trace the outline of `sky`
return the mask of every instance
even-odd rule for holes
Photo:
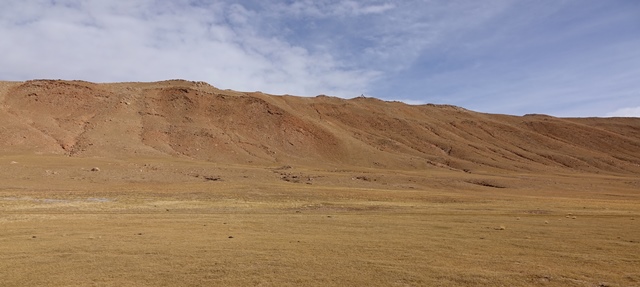
[[[60,79],[109,82],[156,81],[171,79],[203,81],[222,89],[308,96],[325,95],[350,98],[362,95],[411,104],[450,104],[481,112],[520,115],[535,113],[563,117],[604,117],[619,116],[640,117],[640,0],[405,0],[401,1],[257,0],[220,1],[216,0],[3,0],[0,12],[0,80]]]

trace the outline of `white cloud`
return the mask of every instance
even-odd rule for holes
[[[395,4],[387,2],[381,2],[370,4],[362,4],[363,1],[346,1],[324,0],[316,0],[314,1],[308,0],[302,1],[295,1],[291,3],[276,3],[272,9],[272,11],[279,14],[292,15],[299,17],[311,17],[322,18],[356,16],[372,14],[380,14],[395,8]]]
[[[636,117],[640,118],[640,106],[636,107],[624,108],[621,108],[613,112],[607,114],[607,117]]]
[[[0,32],[7,41],[0,42],[0,53],[11,57],[0,57],[0,79],[25,80],[33,78],[54,78],[77,79],[102,82],[119,81],[149,81],[177,78],[206,81],[223,88],[252,91],[259,90],[270,93],[306,95],[327,94],[348,97],[360,94],[380,73],[371,69],[345,66],[331,54],[309,50],[304,46],[292,44],[281,38],[263,33],[251,20],[258,14],[238,4],[215,3],[203,6],[190,6],[188,1],[167,2],[147,1],[92,1],[69,0],[53,5],[46,1],[9,1],[0,12]]]
[[[112,81],[148,81],[176,78],[203,80],[224,88],[304,95],[327,94],[348,97],[370,92],[371,85],[387,74],[407,69],[425,49],[443,41],[459,29],[480,23],[502,9],[501,0],[480,5],[464,2],[426,3],[419,1],[394,2],[388,1],[350,1],[318,0],[258,2],[252,5],[223,1],[107,1],[67,0],[54,2],[39,0],[7,0],[0,11],[0,34],[11,40],[0,43],[0,53],[13,56],[0,58],[0,78],[19,80],[34,78],[63,78],[105,82]]]
[[[362,14],[376,14],[383,13],[390,10],[395,8],[396,7],[394,4],[388,3],[383,3],[385,4],[366,6],[361,8],[359,12]]]
[[[396,101],[402,102],[409,105],[423,105],[428,103],[426,102],[421,100],[403,99],[396,99]]]

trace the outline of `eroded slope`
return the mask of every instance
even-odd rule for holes
[[[563,119],[541,115],[515,116],[483,114],[456,107],[431,105],[414,106],[368,98],[344,99],[322,96],[307,98],[219,90],[205,83],[175,80],[152,83],[131,83],[97,84],[79,81],[34,80],[25,82],[1,82],[0,87],[0,119],[4,123],[0,129],[0,145],[5,153],[20,152],[58,153],[73,156],[127,157],[132,156],[177,156],[223,163],[262,164],[287,163],[330,166],[356,166],[393,169],[415,169],[442,168],[456,171],[493,170],[534,171],[578,171],[614,173],[640,173],[640,118],[609,118]]]

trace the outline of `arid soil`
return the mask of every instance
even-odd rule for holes
[[[201,82],[175,80],[152,83],[122,83],[100,84],[78,81],[37,80],[24,82],[0,82],[0,286],[640,286],[640,118],[558,118],[542,115],[511,116],[479,113],[452,106],[429,105],[415,106],[369,98],[342,99],[325,96],[307,98],[221,90]]]

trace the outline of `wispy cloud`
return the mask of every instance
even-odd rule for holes
[[[633,15],[640,5],[630,4],[634,7],[613,6],[599,2],[572,1],[555,2],[551,5],[539,2],[519,1],[489,9],[471,26],[444,21],[451,27],[462,27],[442,36],[442,41],[431,46],[414,61],[413,67],[378,86],[382,94],[404,97],[413,94],[420,93],[429,101],[454,104],[481,111],[514,114],[537,113],[547,113],[559,116],[602,116],[619,106],[634,106],[640,104],[638,93],[640,86],[635,79],[640,78],[640,43],[635,36],[640,26],[640,18]]]
[[[352,1],[325,0],[273,1],[241,0],[234,1],[154,0],[122,1],[57,0],[6,0],[0,10],[0,54],[0,79],[65,78],[103,82],[114,81],[149,81],[177,78],[206,81],[222,88],[283,94],[309,95],[326,94],[350,98],[362,94],[393,100],[402,99],[410,103],[431,102],[453,104],[480,111],[512,114],[545,113],[560,116],[603,116],[620,108],[640,106],[640,83],[640,42],[638,38],[640,2],[615,0],[610,2],[573,0],[547,2],[499,0],[473,1],[452,0],[432,1],[417,0],[395,1],[382,0]]]
[[[320,0],[312,1],[307,0],[303,1],[296,1],[291,3],[283,2],[277,3],[271,8],[266,8],[278,13],[300,17],[305,17],[328,18],[337,16],[340,17],[344,17],[383,13],[396,7],[392,2],[366,1],[342,1]]]
[[[636,107],[626,108],[622,108],[607,114],[608,117],[636,117],[640,118],[640,106]]]
[[[257,16],[257,11],[249,10],[238,4],[215,3],[208,5],[192,5],[187,1],[136,1],[135,5],[130,2],[82,1],[28,1],[10,1],[1,12],[0,33],[10,40],[0,44],[0,52],[10,57],[0,58],[0,66],[11,68],[0,71],[0,77],[6,79],[50,78],[77,78],[95,81],[149,81],[170,78],[184,78],[207,81],[226,88],[306,95],[313,95],[321,93],[347,96],[359,94],[379,73],[374,70],[356,67],[346,67],[327,52],[312,51],[301,45],[295,45],[275,36],[261,34],[250,19]]]

